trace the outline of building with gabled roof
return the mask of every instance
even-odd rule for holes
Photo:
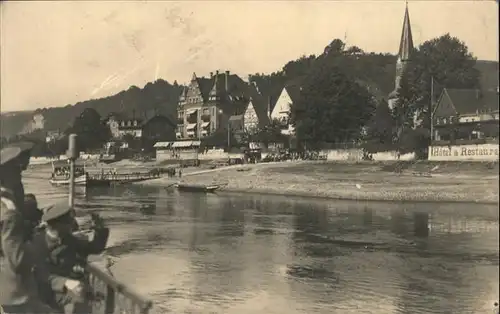
[[[288,135],[292,134],[294,130],[290,123],[289,116],[290,118],[291,105],[296,102],[297,102],[300,96],[301,87],[297,85],[288,85],[283,88],[281,93],[277,100],[275,105],[271,113],[270,118],[272,120],[277,120],[280,124],[283,134]]]
[[[217,72],[211,73],[209,78],[199,77],[194,73],[190,83],[182,92],[179,98],[178,107],[178,117],[176,135],[178,139],[189,138],[193,139],[206,137],[214,133],[220,129],[226,129],[228,126],[229,117],[233,115],[242,114],[248,102],[248,86],[238,75],[232,74],[228,71],[222,73]]]
[[[467,141],[481,139],[498,139],[499,107],[499,96],[498,91],[482,91],[478,89],[456,89],[444,88],[441,93],[432,115],[433,133],[434,142]]]

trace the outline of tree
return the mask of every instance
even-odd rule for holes
[[[433,80],[441,86],[445,86],[449,88],[475,88],[479,87],[479,73],[475,66],[476,60],[470,52],[464,42],[455,37],[446,34],[442,36],[425,42],[418,47],[411,55],[411,61],[405,71],[401,85],[405,79],[412,88],[400,91],[400,96],[414,101],[411,105],[421,121],[424,128],[430,128],[430,120],[431,104],[439,96],[440,90],[435,91],[433,100],[431,100],[431,85]]]
[[[100,149],[102,148],[104,143],[108,141],[111,136],[111,133],[107,125],[101,122],[101,118],[97,111],[91,108],[87,108],[77,117],[76,117],[72,127],[69,131],[78,135],[78,147],[80,151],[86,151]]]
[[[360,139],[362,127],[365,126],[374,113],[375,103],[371,94],[363,87],[346,76],[341,69],[334,62],[329,62],[329,58],[322,57],[308,76],[305,81],[298,101],[294,102],[291,107],[291,122],[295,127],[298,140],[306,143],[310,147],[319,147],[323,142],[332,143],[339,143]]]
[[[256,133],[251,137],[252,141],[262,143],[267,146],[271,143],[282,143],[287,141],[287,137],[284,135],[282,133],[281,123],[278,120],[274,119],[269,124],[262,128],[258,129]]]
[[[334,39],[330,44],[325,47],[323,55],[339,55],[343,53],[345,47],[345,43],[342,40],[338,39]]]
[[[388,104],[384,99],[376,107],[375,113],[367,126],[366,132],[365,149],[369,152],[374,153],[384,151],[388,151],[393,149],[393,134],[395,130],[395,122]]]
[[[476,60],[468,50],[467,45],[455,37],[446,34],[440,37],[424,42],[411,55],[411,60],[402,76],[400,88],[398,90],[398,100],[394,109],[394,115],[397,120],[398,130],[396,138],[396,142],[401,144],[400,149],[417,151],[417,153],[424,155],[426,150],[430,143],[430,129],[432,106],[441,92],[443,87],[454,88],[479,88],[479,71],[474,68]],[[431,90],[434,81],[434,98],[431,100]],[[409,148],[410,143],[414,143],[413,149]]]

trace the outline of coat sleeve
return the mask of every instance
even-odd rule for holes
[[[80,251],[85,255],[100,254],[104,251],[109,237],[110,232],[109,228],[99,228],[94,231],[94,236],[92,242],[84,239],[76,239]]]
[[[1,246],[5,259],[12,270],[16,273],[30,272],[33,265],[33,261],[30,250],[30,245],[25,241],[24,222],[23,217],[16,207],[13,201],[5,197],[1,197],[0,217],[1,223]]]
[[[37,235],[34,240],[34,248],[35,266],[35,272],[37,281],[45,286],[49,286],[53,291],[57,292],[61,292],[65,291],[65,284],[68,278],[58,275],[57,275],[52,266],[47,260],[49,257],[49,253],[45,243],[43,241],[43,233]]]

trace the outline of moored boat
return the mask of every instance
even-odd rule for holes
[[[70,180],[69,177],[55,177],[55,176],[49,180],[49,183],[55,186],[65,186],[70,184]],[[85,174],[75,178],[74,182],[76,186],[84,186],[86,187],[89,180],[88,181],[88,176]]]
[[[212,193],[219,189],[222,186],[218,185],[202,185],[186,184],[182,184],[178,183],[174,185],[178,190],[182,191],[197,192]]]

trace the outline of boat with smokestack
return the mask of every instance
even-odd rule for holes
[[[115,278],[110,269],[112,264],[109,258],[105,270],[88,261],[85,268],[88,286],[88,291],[86,301],[90,310],[89,314],[112,313],[125,313],[130,314],[134,313],[149,314],[152,307],[152,302],[135,292],[127,285]],[[69,180],[69,206],[74,209],[74,199],[76,182],[75,169],[75,162],[79,154],[76,149],[76,135],[71,134],[69,138],[68,153],[70,167]],[[84,172],[87,177],[87,172]]]
[[[80,160],[75,161],[75,173],[74,183],[77,188],[101,187],[105,187],[118,184],[123,184],[148,180],[160,177],[161,173],[160,169],[152,169],[146,172],[139,172],[117,173],[115,169],[109,169],[105,172],[102,168],[100,173],[96,173],[90,174],[84,161]],[[70,186],[70,164],[69,160],[63,160],[61,161],[52,162],[52,173],[48,183],[54,186]]]

